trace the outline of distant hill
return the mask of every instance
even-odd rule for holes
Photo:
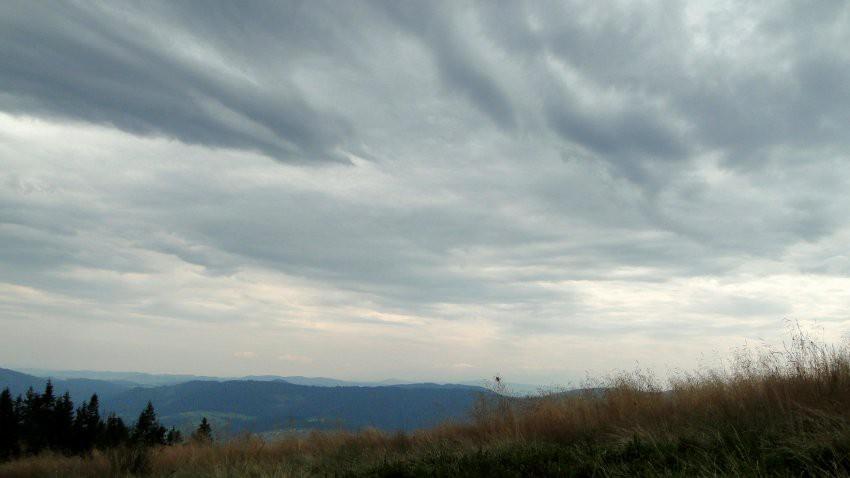
[[[257,375],[226,377],[204,376],[185,374],[156,374],[136,372],[77,370],[62,370],[27,368],[19,371],[39,377],[50,377],[66,379],[76,379],[81,378],[103,380],[129,387],[146,387],[178,384],[193,381],[221,381],[236,380],[259,381],[284,381],[298,385],[335,387],[342,386],[363,386],[416,385],[420,383],[407,380],[389,379],[374,381],[363,381],[345,380],[323,377],[264,375]],[[560,391],[561,387],[508,382],[504,382],[504,391],[506,395],[519,396],[535,395]],[[492,380],[481,379],[479,380],[456,382],[461,385],[488,388],[492,387]]]
[[[71,394],[73,400],[78,403],[88,399],[94,392],[104,399],[113,397],[132,388],[131,385],[106,381],[81,378],[77,379],[69,379],[51,378],[54,386],[54,393],[58,396],[67,391]],[[24,395],[30,386],[37,391],[43,391],[47,381],[48,377],[39,377],[7,369],[0,368],[0,389],[9,388],[13,396]]]
[[[265,375],[249,376],[241,377],[240,380],[267,381],[284,381],[297,385],[320,386],[332,387],[343,386],[382,386],[407,384],[412,383],[399,380],[391,379],[379,381],[349,381],[323,377],[287,376]]]
[[[131,389],[116,396],[106,403],[123,416],[132,417],[149,401],[153,402],[163,423],[184,428],[195,425],[203,414],[220,427],[225,426],[232,432],[246,430],[257,432],[286,429],[327,429],[336,428],[357,429],[368,426],[386,430],[409,430],[431,426],[450,419],[459,420],[466,419],[473,404],[478,397],[491,392],[481,388],[455,385],[443,386],[434,384],[372,387],[326,387],[297,385],[282,381],[197,381],[162,387]]]
[[[144,387],[168,385],[200,380],[222,380],[221,378],[183,374],[153,374],[137,372],[94,371],[90,370],[62,370],[40,369],[22,369],[23,372],[40,377],[50,377],[66,379],[88,379],[101,380],[133,387],[139,386]]]
[[[546,385],[518,383],[509,381],[503,381],[501,394],[510,396],[521,397],[547,395],[573,390],[572,388],[566,388],[556,385]],[[492,380],[485,380],[480,380],[458,382],[463,385],[477,386],[489,389],[496,388]]]
[[[138,372],[97,371],[87,370],[59,370],[30,368],[20,370],[25,373],[40,377],[50,377],[66,379],[73,379],[82,378],[100,380],[123,384],[129,387],[139,386],[144,387],[171,385],[193,381],[219,381],[238,380],[261,381],[277,381],[281,380],[298,385],[325,386],[377,386],[407,384],[412,382],[393,379],[378,381],[351,381],[322,377],[263,375],[254,375],[239,377],[223,377],[203,376],[184,374],[154,374]]]
[[[115,373],[113,381],[84,378],[53,378],[56,395],[69,391],[75,403],[79,404],[93,393],[99,393],[103,413],[113,410],[131,423],[148,402],[152,401],[163,424],[188,430],[194,428],[202,416],[207,416],[219,431],[237,432],[245,430],[256,432],[339,428],[354,429],[370,426],[386,430],[410,430],[432,426],[446,420],[462,420],[467,418],[471,407],[479,396],[492,393],[481,387],[451,384],[445,385],[431,383],[373,386],[337,385],[351,382],[304,378],[306,382],[317,380],[323,386],[294,384],[275,377],[264,380],[198,380],[158,386],[142,385],[126,380],[130,375]],[[9,387],[14,395],[25,393],[28,386],[41,391],[48,379],[0,368],[0,388]]]

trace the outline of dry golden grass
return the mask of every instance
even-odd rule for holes
[[[434,474],[484,475],[516,465],[517,474],[504,473],[508,476],[561,474],[578,476],[663,475],[847,476],[850,469],[850,347],[815,343],[797,328],[786,347],[778,351],[766,348],[741,350],[725,368],[678,374],[664,383],[645,371],[615,374],[594,388],[578,394],[554,394],[528,399],[500,397],[481,398],[468,423],[447,423],[434,428],[406,434],[375,431],[315,433],[268,442],[249,436],[214,445],[191,444],[157,449],[140,459],[129,451],[98,452],[86,458],[45,454],[0,465],[0,477],[66,476],[131,476],[131,471],[150,476],[233,476],[284,477],[341,474],[376,476]]]

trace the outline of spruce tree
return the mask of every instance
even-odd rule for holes
[[[51,379],[48,379],[45,386],[45,390],[41,397],[43,407],[47,410],[52,410],[55,404],[54,386]]]
[[[70,398],[70,394],[67,392],[59,398],[55,400],[55,404],[52,413],[52,418],[50,421],[50,433],[48,437],[48,442],[52,448],[66,452],[74,451],[75,446],[73,433],[74,417],[74,412],[73,403]]]
[[[74,427],[75,442],[77,451],[85,453],[91,451],[95,445],[104,426],[100,418],[99,411],[99,400],[97,394],[94,394],[88,402],[83,402],[82,406],[77,409]]]
[[[19,417],[21,424],[20,434],[22,443],[27,453],[33,451],[33,442],[36,436],[35,424],[37,411],[40,401],[40,396],[34,390],[31,385],[25,393],[23,401],[19,410]]]
[[[86,424],[86,430],[88,433],[88,450],[94,447],[99,436],[103,431],[104,425],[99,412],[99,399],[97,394],[93,394],[88,404],[87,413],[88,422]]]
[[[133,429],[132,440],[135,443],[146,446],[165,445],[166,429],[158,422],[154,408],[150,400],[146,407],[141,413]]]
[[[5,388],[0,394],[0,461],[14,457],[18,455],[20,438],[19,433],[19,427],[17,411],[9,389]]]
[[[27,453],[34,454],[39,452],[47,446],[47,438],[49,431],[49,425],[50,419],[49,415],[51,411],[48,407],[48,403],[52,406],[53,399],[52,390],[52,384],[48,381],[44,396],[36,392],[30,386],[26,393],[21,413],[23,442]]]
[[[111,413],[107,418],[103,431],[103,432],[99,438],[99,446],[102,448],[109,448],[121,446],[128,442],[129,438],[129,431],[121,418],[114,413]]]
[[[201,422],[196,430],[192,435],[192,439],[195,441],[205,443],[211,443],[213,439],[211,427],[206,417],[203,417]]]
[[[19,394],[15,400],[14,405],[14,407],[19,424],[21,422],[24,405],[23,397]]]
[[[173,426],[168,432],[166,436],[166,445],[174,445],[182,443],[182,433]]]
[[[45,386],[45,390],[40,397],[39,404],[35,414],[36,419],[34,436],[38,449],[55,446],[55,417],[54,413],[56,401],[52,381],[48,379]]]
[[[101,424],[101,419],[99,413],[99,399],[97,393],[93,394],[88,403],[87,412],[88,410],[89,424],[89,428],[95,431],[99,431],[98,428]]]
[[[23,398],[20,393],[14,401],[14,413],[17,425],[17,445],[16,449],[19,455],[21,450],[21,446],[24,439],[24,426],[23,422],[24,410],[24,402]]]

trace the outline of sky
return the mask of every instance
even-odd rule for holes
[[[0,2],[0,366],[235,375],[318,375],[346,379],[471,380],[500,374],[517,382],[567,384],[589,376],[642,367],[665,373],[702,366],[740,346],[780,341],[788,321],[800,321],[828,340],[842,340],[850,330],[850,9],[843,1],[501,1],[37,2],[11,0]]]

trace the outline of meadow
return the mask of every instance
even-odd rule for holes
[[[584,391],[567,393],[555,392],[522,399],[501,396],[480,399],[467,420],[409,433],[387,433],[368,428],[357,432],[330,431],[288,436],[268,442],[250,434],[214,443],[191,442],[171,447],[131,448],[97,451],[85,457],[46,453],[0,464],[1,477],[71,476],[242,477],[350,476],[354,477],[439,476],[850,476],[850,348],[847,343],[827,344],[813,339],[796,327],[782,348],[759,346],[739,350],[723,366],[676,374],[663,380],[643,370],[616,373],[589,384]]]

